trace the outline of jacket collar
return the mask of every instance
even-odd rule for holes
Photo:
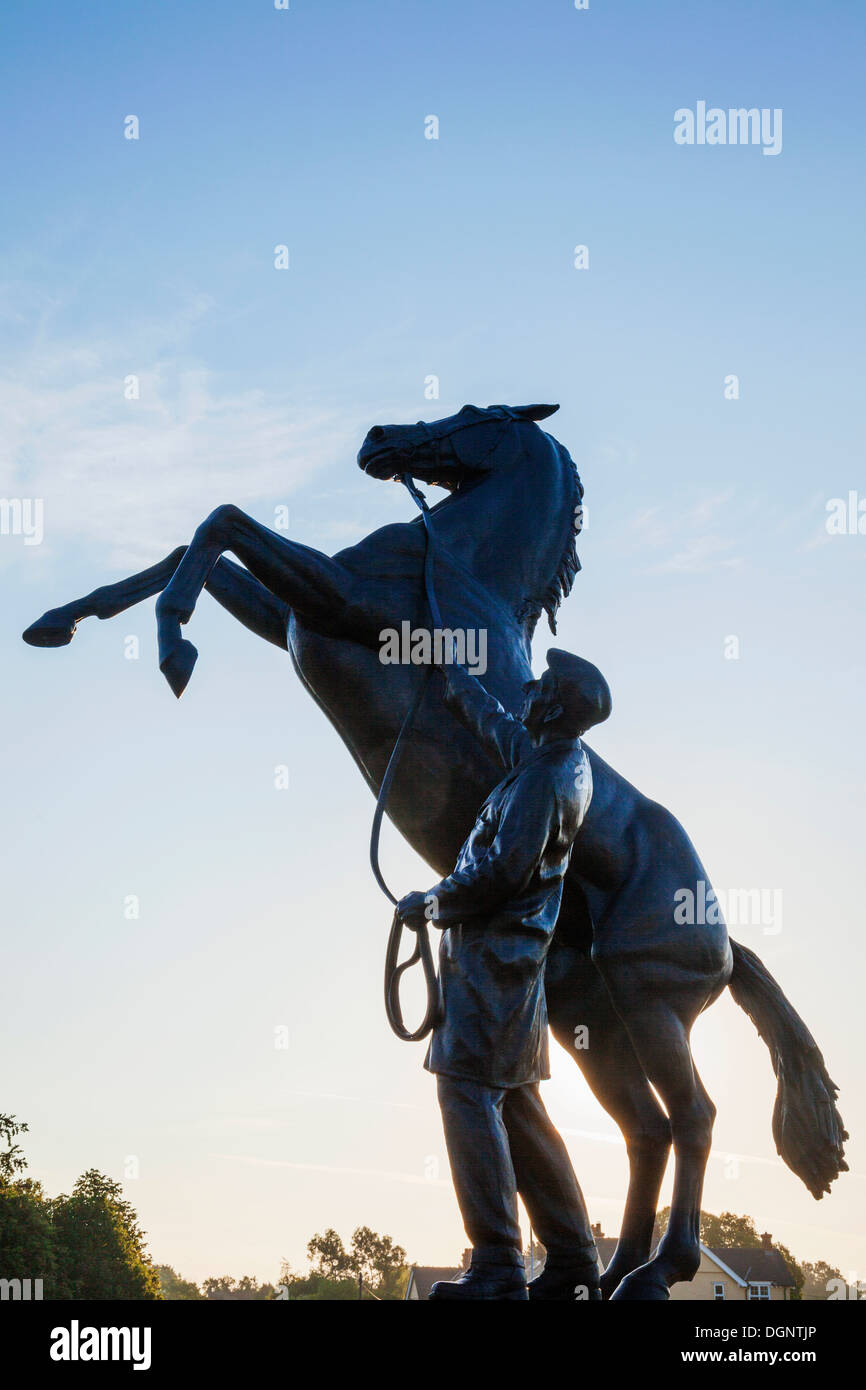
[[[563,758],[569,751],[580,752],[584,749],[580,738],[574,738],[562,737],[535,747],[520,759],[498,784],[498,788],[508,785],[534,763],[549,755]]]

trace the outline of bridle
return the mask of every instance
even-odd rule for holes
[[[422,441],[405,443],[394,450],[397,460],[405,464],[411,462],[420,444],[425,444],[432,449],[435,462],[440,461],[440,445],[455,435],[477,427],[490,424],[492,419],[502,419],[502,429],[498,432],[487,452],[475,461],[477,465],[483,465],[499,445],[510,423],[513,423],[516,417],[507,413],[496,416],[487,410],[480,419],[455,424],[446,430],[437,433],[428,422],[418,420],[414,428],[422,430]],[[407,482],[407,473],[398,473],[393,476],[400,478],[408,488],[414,499],[422,509],[422,515],[426,507],[426,503],[411,481]],[[506,411],[507,407],[496,407],[497,410]]]

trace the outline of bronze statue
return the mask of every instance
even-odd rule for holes
[[[674,918],[675,895],[709,880],[684,830],[668,811],[644,797],[587,747],[595,791],[572,854],[545,974],[547,1006],[552,1032],[580,1065],[593,1091],[623,1131],[631,1161],[628,1195],[617,1249],[602,1279],[602,1292],[620,1299],[666,1299],[671,1283],[692,1278],[699,1264],[698,1218],[714,1110],[694,1067],[688,1039],[694,1019],[728,986],[769,1045],[779,1084],[773,1127],[778,1152],[817,1198],[843,1168],[844,1129],[834,1102],[836,1092],[813,1037],[754,953],[729,940],[723,921],[685,926]],[[426,536],[421,518],[386,526],[332,557],[286,539],[228,504],[203,521],[191,543],[149,570],[48,612],[23,635],[34,646],[64,646],[85,616],[109,617],[156,593],[161,666],[175,694],[182,694],[198,655],[181,633],[203,588],[251,630],[289,652],[302,681],[340,733],[374,794],[423,670],[379,661],[379,633],[405,619],[426,621],[422,581]],[[404,473],[450,490],[432,512],[439,541],[435,581],[448,627],[488,633],[487,689],[512,713],[520,709],[530,673],[530,641],[543,612],[555,632],[555,610],[573,586],[583,490],[568,451],[538,425],[556,406],[473,407],[438,422],[373,427],[362,445],[357,463],[370,478],[389,479]],[[429,683],[407,737],[390,796],[389,815],[413,847],[439,873],[447,875],[499,773],[487,754],[444,706],[438,683]],[[672,1142],[676,1165],[670,1226],[651,1259],[650,1244],[658,1193]],[[590,1047],[572,1047],[578,1025],[589,1028]],[[246,569],[224,558],[232,550]]]

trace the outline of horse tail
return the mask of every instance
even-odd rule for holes
[[[827,1073],[822,1054],[806,1026],[760,959],[750,949],[731,941],[734,964],[729,987],[735,1002],[748,1014],[769,1049],[778,1084],[772,1126],[777,1153],[818,1200],[841,1171],[847,1171],[842,1143],[849,1137],[834,1101],[839,1090]]]

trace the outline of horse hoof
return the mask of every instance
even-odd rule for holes
[[[54,648],[69,644],[74,636],[77,624],[73,621],[70,623],[61,610],[50,610],[25,630],[22,636],[25,642],[35,647]]]
[[[609,1301],[622,1280],[614,1274],[611,1278],[606,1278],[606,1272],[600,1277],[600,1290],[603,1301]]]
[[[669,1301],[669,1292],[667,1284],[659,1271],[655,1271],[649,1266],[644,1266],[627,1275],[618,1286],[612,1295],[610,1301]]]
[[[160,664],[160,668],[176,697],[180,698],[188,683],[198,657],[197,649],[187,639],[181,639]]]

